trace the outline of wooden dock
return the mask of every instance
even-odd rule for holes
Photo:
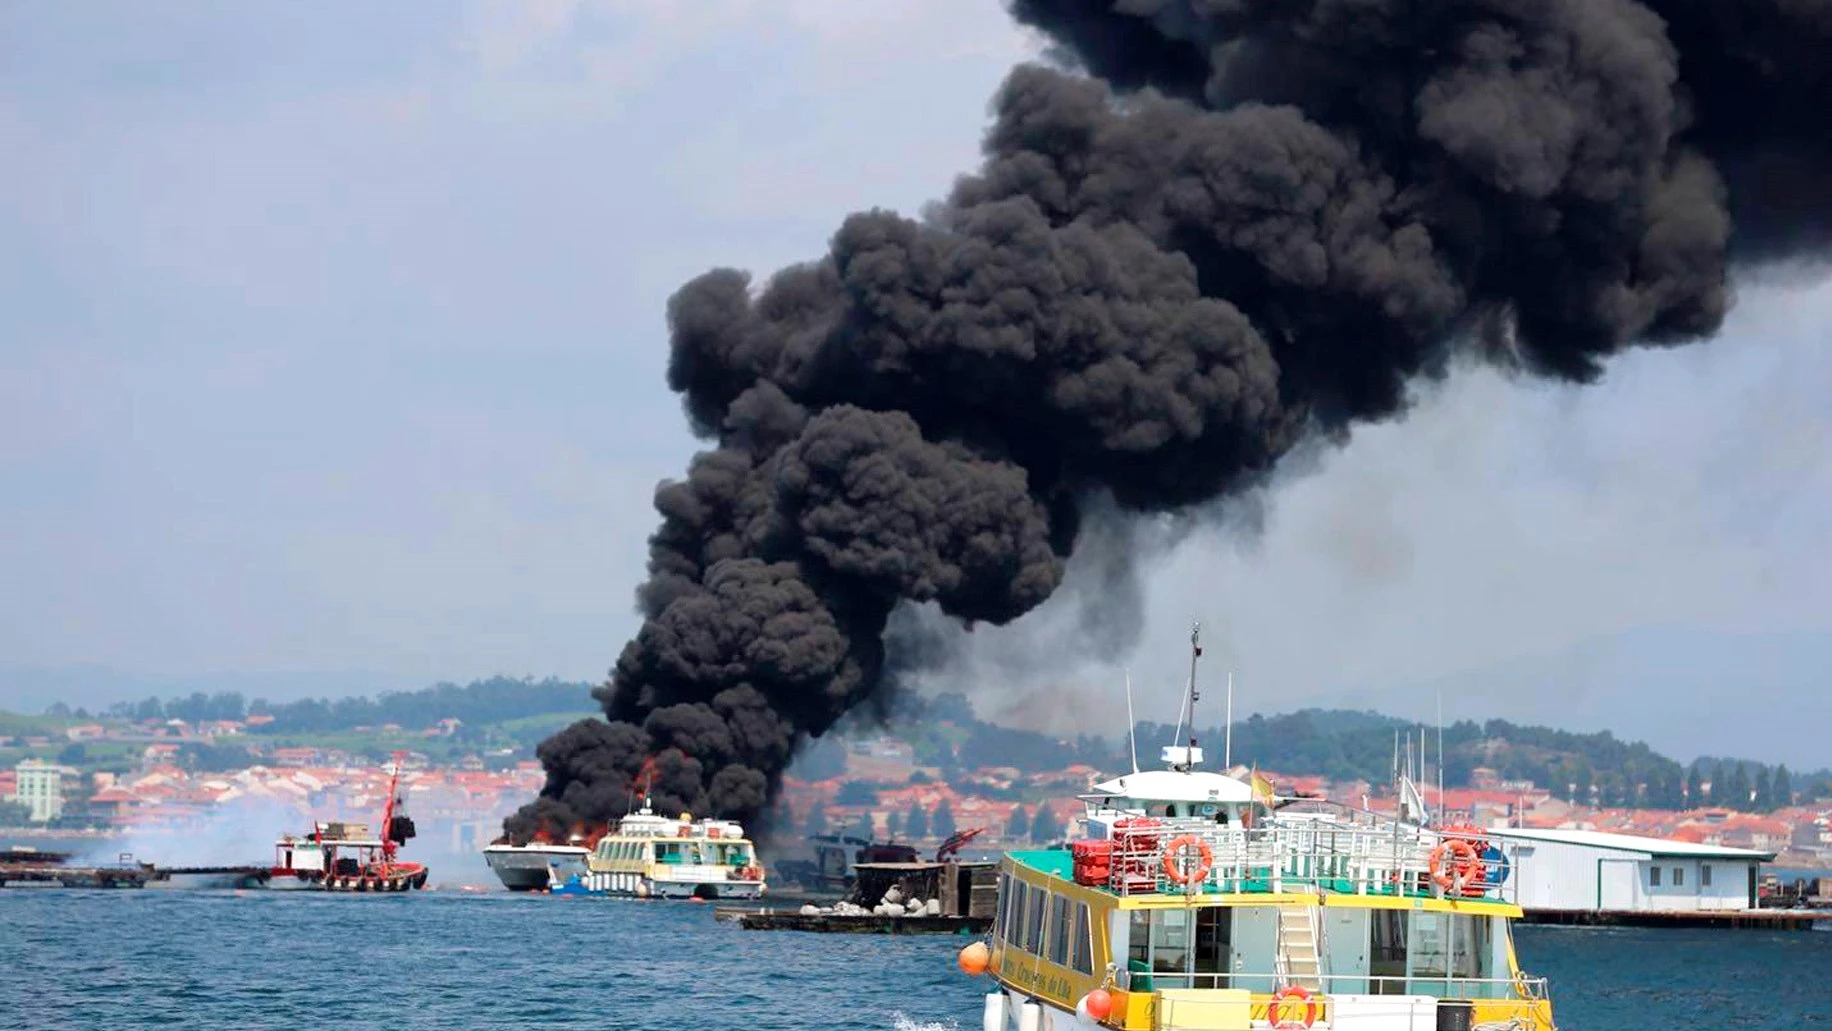
[[[1574,926],[1597,926],[1747,929],[1790,931],[1832,930],[1832,909],[1761,909],[1722,911],[1619,911],[1527,909],[1520,923]]]
[[[265,883],[271,875],[267,867],[202,867],[164,868],[146,864],[123,864],[104,866],[70,866],[59,863],[0,863],[0,889],[13,888],[139,889],[177,886],[173,880],[219,879],[235,882],[237,886],[257,886]]]

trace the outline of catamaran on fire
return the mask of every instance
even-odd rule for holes
[[[998,908],[990,940],[962,950],[962,969],[991,975],[998,987],[985,998],[984,1029],[1092,1028],[1233,1031],[1322,1028],[1349,1031],[1553,1031],[1546,982],[1521,971],[1509,931],[1520,909],[1502,897],[1494,853],[1476,828],[1430,828],[1428,822],[1315,803],[1300,815],[1255,771],[1231,775],[1197,770],[1203,756],[1192,735],[1188,745],[1165,748],[1163,770],[1131,771],[1083,794],[1087,837],[1061,849],[1007,853],[1000,867]],[[1189,705],[1194,709],[1196,636],[1193,631]]]

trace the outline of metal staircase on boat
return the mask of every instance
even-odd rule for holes
[[[1280,909],[1278,929],[1278,955],[1280,971],[1285,975],[1288,983],[1315,992],[1322,991],[1322,983],[1315,908],[1310,906],[1285,906]]]

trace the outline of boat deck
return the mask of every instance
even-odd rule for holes
[[[1449,889],[1436,862],[1444,857],[1444,843],[1468,842],[1478,833],[1472,828],[1441,831],[1407,828],[1401,831],[1355,824],[1312,823],[1251,828],[1222,825],[1202,819],[1166,818],[1144,826],[1116,827],[1105,852],[1090,861],[1101,871],[1077,881],[1077,855],[1066,849],[1014,852],[1009,855],[1031,869],[1119,897],[1162,895],[1322,894],[1416,898],[1446,897],[1468,901],[1500,902],[1505,860],[1496,852],[1488,853],[1466,880]],[[1166,854],[1181,849],[1184,859],[1193,859],[1199,850],[1204,868],[1196,883],[1185,884],[1171,878]]]

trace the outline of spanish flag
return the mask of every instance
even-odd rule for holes
[[[1254,800],[1269,809],[1275,807],[1275,795],[1272,783],[1258,773],[1256,766],[1251,773],[1250,784]]]

